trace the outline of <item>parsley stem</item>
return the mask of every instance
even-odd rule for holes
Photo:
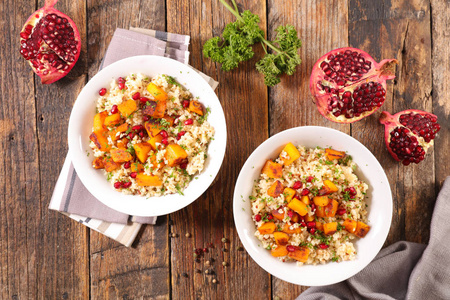
[[[236,9],[234,9],[224,0],[218,0],[238,19],[238,20],[242,22],[244,21],[242,17],[241,17],[237,8],[237,7],[236,3],[232,0],[233,3]]]

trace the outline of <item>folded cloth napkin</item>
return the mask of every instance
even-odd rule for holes
[[[58,211],[87,226],[127,246],[132,244],[142,224],[155,224],[157,217],[135,217],[111,209],[95,198],[83,185],[77,175],[70,160],[70,153],[68,153],[53,193],[49,208]],[[188,49],[190,38],[189,36],[138,28],[131,28],[127,30],[118,28],[115,32],[102,62],[100,69],[118,60],[137,55],[157,55],[171,58],[187,64],[189,57]],[[195,69],[215,90],[218,83],[208,76]]]
[[[320,287],[311,287],[299,296],[296,300],[337,299],[375,299],[379,300],[390,299],[450,299],[450,224],[447,219],[450,211],[450,177],[447,177],[437,199],[432,217],[429,244],[425,245],[402,241],[396,243],[382,250],[372,262],[360,272],[346,281],[332,285]]]

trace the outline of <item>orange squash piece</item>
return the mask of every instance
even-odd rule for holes
[[[151,146],[154,151],[157,151],[158,149],[157,143],[161,145],[159,146],[162,147],[164,146],[160,143],[162,143],[163,137],[160,135],[156,135],[155,137],[151,137],[148,141],[148,142]]]
[[[93,126],[94,130],[92,131],[102,131],[106,130],[105,122],[105,118],[108,116],[108,112],[106,111],[102,111],[104,112],[97,113],[94,117],[94,122]]]
[[[284,219],[285,215],[284,211],[283,209],[283,213],[280,213],[278,209],[275,209],[271,211],[271,213],[273,216],[275,218],[282,221]]]
[[[326,150],[325,148],[326,155],[328,160],[332,161],[332,160],[336,159],[340,159],[345,157],[346,156],[345,152],[338,151],[333,149],[327,148]]]
[[[168,96],[166,92],[161,88],[154,84],[155,83],[150,82],[147,87],[147,91],[153,96],[155,100],[160,101],[166,101],[168,98]]]
[[[135,149],[136,156],[139,160],[140,162],[144,163],[146,162],[148,157],[149,157],[149,153],[152,149],[152,147],[149,143],[143,142],[139,143],[137,143],[133,145],[134,151]]]
[[[288,255],[288,252],[286,246],[280,245],[277,246],[277,247],[271,250],[271,255],[275,257],[282,257]]]
[[[308,259],[310,251],[309,248],[305,247],[298,247],[294,246],[295,248],[296,249],[292,252],[288,252],[288,257],[289,257],[298,261],[302,262],[306,262]]]
[[[274,222],[267,222],[262,224],[258,227],[258,231],[261,233],[259,234],[271,234],[276,231],[276,226]]]
[[[304,218],[306,222],[310,222],[315,220],[315,216],[313,215],[306,214],[304,217]]]
[[[283,190],[283,194],[284,196],[286,201],[289,202],[291,201],[294,196],[295,196],[296,192],[294,189],[290,188],[286,188]]]
[[[351,233],[355,233],[357,226],[357,222],[354,220],[349,219],[345,219],[343,225],[348,232]]]
[[[114,126],[122,122],[121,117],[119,113],[117,113],[105,117],[104,124],[104,125],[109,127]]]
[[[298,227],[294,229],[290,229],[291,224],[286,223],[283,227],[282,231],[288,234],[301,233],[302,231],[303,230],[299,227]]]
[[[273,160],[267,160],[262,170],[262,173],[266,174],[269,178],[281,178],[282,176],[282,165],[272,161]]]
[[[189,104],[188,109],[189,111],[197,114],[201,116],[205,115],[204,114],[204,111],[203,106],[200,102],[195,100],[191,100]]]
[[[289,143],[283,148],[282,152],[286,152],[289,157],[290,158],[282,158],[283,163],[286,167],[287,166],[291,164],[300,157],[300,153],[296,147],[291,143]]]
[[[266,193],[270,196],[275,198],[281,195],[284,187],[280,181],[276,180],[271,186]]]
[[[91,133],[89,137],[91,141],[95,144],[98,149],[102,151],[109,152],[111,148],[111,147],[108,143],[107,139],[105,136],[105,132],[103,131],[95,131]]]
[[[310,205],[311,202],[309,197],[306,195],[305,196],[301,196],[301,201],[307,205]]]
[[[121,165],[115,162],[114,162],[112,158],[104,158],[103,161],[105,171],[110,172],[111,172],[119,168],[120,166]]]
[[[117,146],[119,149],[123,149],[126,150],[127,148],[127,144],[128,146],[129,139],[125,137],[126,138],[123,138],[117,141]]]
[[[114,129],[109,131],[108,134],[110,137],[112,141],[116,141],[119,137],[117,135],[119,132],[122,133],[126,132],[129,128],[130,127],[128,123],[123,123]]]
[[[322,222],[316,221],[316,229],[322,231],[324,230],[323,225],[323,223]]]
[[[132,163],[130,168],[131,172],[140,172],[144,171],[144,165],[138,162],[133,162],[135,163]]]
[[[337,230],[337,222],[329,222],[331,223],[327,223],[323,224],[323,231],[326,235],[330,235],[334,234]]]
[[[143,173],[138,173],[136,177],[136,181],[139,186],[161,186],[163,183],[159,177],[155,175],[147,175]]]
[[[119,149],[117,148],[115,149],[111,149],[110,154],[111,152],[111,157],[115,163],[122,163],[133,160],[133,156],[127,151],[123,149]]]
[[[126,118],[132,114],[137,110],[137,105],[135,100],[131,99],[124,101],[120,104],[117,107],[119,111],[124,118]]]
[[[329,180],[324,180],[324,186],[322,187],[321,188],[318,193],[320,195],[328,195],[330,194],[338,191],[338,187],[331,181]]]
[[[301,216],[305,216],[308,212],[307,205],[299,200],[295,198],[290,201],[287,206],[291,209],[298,213]]]
[[[104,168],[103,159],[100,157],[98,157],[93,160],[92,164],[95,169],[102,169]]]
[[[283,232],[275,232],[273,233],[275,241],[277,245],[286,245],[288,243],[289,239],[289,235]]]
[[[335,200],[331,200],[328,205],[324,206],[317,206],[316,211],[316,216],[321,217],[334,217],[337,211],[339,203]]]
[[[361,238],[365,237],[368,232],[369,232],[370,228],[370,226],[358,220],[355,232],[355,236],[356,235]]]
[[[315,205],[320,206],[327,206],[329,203],[329,198],[326,196],[315,196],[314,198],[313,196],[313,201]]]
[[[187,154],[185,150],[180,146],[177,144],[169,144],[166,149],[165,156],[166,160],[168,161],[168,165],[172,167],[181,163],[185,160],[187,159]]]
[[[157,161],[157,158],[156,153],[154,153],[150,155],[150,164],[153,169],[159,169],[164,167],[165,165],[164,161],[163,160]],[[159,168],[158,166],[159,164]]]

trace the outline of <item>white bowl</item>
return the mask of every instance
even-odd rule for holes
[[[188,205],[197,199],[211,184],[219,171],[225,154],[227,133],[225,117],[220,103],[216,95],[208,83],[194,70],[188,66],[177,61],[164,57],[147,55],[149,56],[137,56],[124,59],[107,66],[94,76],[83,89],[77,98],[70,117],[68,131],[68,141],[71,158],[77,174],[90,193],[106,205],[118,211],[137,216],[158,216],[174,212]],[[198,179],[193,179],[184,191],[184,196],[177,194],[149,198],[133,195],[126,195],[115,190],[113,186],[107,181],[103,171],[95,170],[92,166],[93,155],[89,143],[89,136],[92,130],[98,92],[103,87],[108,87],[111,81],[119,77],[141,72],[151,77],[163,73],[173,77],[184,86],[207,107],[210,107],[211,111],[208,120],[215,130],[215,135],[208,148],[208,157],[205,162],[205,166],[201,173],[197,175]]]
[[[380,164],[369,150],[355,139],[339,131],[323,127],[308,126],[290,129],[277,134],[262,143],[250,156],[242,168],[235,186],[233,208],[234,219],[239,236],[248,253],[266,271],[281,279],[298,285],[311,286],[328,285],[342,281],[354,275],[367,266],[378,253],[385,241],[389,231],[393,212],[392,197],[389,182]],[[282,262],[271,255],[269,251],[262,247],[261,243],[254,235],[256,229],[251,217],[251,205],[248,197],[251,195],[254,182],[260,174],[262,168],[267,159],[276,158],[288,142],[306,147],[313,148],[317,146],[324,147],[332,146],[334,149],[346,151],[352,156],[358,167],[355,173],[369,185],[367,204],[368,204],[368,219],[372,228],[365,237],[356,241],[357,258],[353,261],[346,261],[338,263],[332,262],[321,265],[304,265],[300,267],[294,262]]]

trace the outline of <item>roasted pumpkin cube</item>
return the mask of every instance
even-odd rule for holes
[[[118,133],[122,133],[126,132],[129,128],[129,124],[127,123],[123,123],[114,129],[109,131],[108,134],[110,137],[112,141],[117,141],[115,140],[119,139]]]
[[[108,157],[103,159],[104,168],[106,172],[111,172],[119,168],[120,166],[120,164],[116,163],[112,158],[108,158]]]
[[[151,137],[148,141],[148,142],[151,146],[154,151],[156,151],[158,150],[158,146],[157,143],[160,144],[162,143],[163,137],[161,135],[157,135],[153,137]]]
[[[133,162],[135,163],[132,163],[130,168],[131,172],[140,172],[144,171],[144,165],[138,162]]]
[[[294,196],[295,196],[296,192],[294,189],[290,188],[286,188],[283,190],[283,194],[284,196],[286,201],[289,202],[291,201]]]
[[[299,214],[295,212],[292,212],[292,216],[290,217],[290,221],[296,223],[300,222],[300,218],[301,219]]]
[[[111,148],[111,147],[108,143],[108,141],[105,135],[105,132],[103,131],[95,131],[91,133],[89,137],[90,139],[95,145],[98,149],[102,151],[109,152]]]
[[[281,208],[279,209],[275,209],[271,211],[272,216],[277,219],[279,220],[283,220],[285,216],[284,210]],[[278,211],[280,210],[284,211],[281,213]]]
[[[286,246],[280,245],[277,246],[277,247],[271,250],[271,255],[275,257],[282,257],[287,255],[288,253]]]
[[[305,195],[303,197],[302,195],[300,200],[307,205],[310,205],[311,202],[309,196]]]
[[[117,148],[115,149],[111,149],[110,154],[111,152],[111,157],[115,163],[123,163],[129,161],[130,161],[134,158],[133,157],[127,150]]]
[[[165,159],[168,161],[168,165],[172,167],[181,163],[187,159],[187,154],[186,152],[180,145],[176,144],[169,144],[166,149],[165,155]]]
[[[146,162],[148,157],[149,157],[149,153],[152,149],[152,148],[150,144],[145,142],[143,142],[139,143],[133,144],[133,147],[135,151],[136,155],[140,162],[144,163]]]
[[[325,150],[327,159],[331,161],[335,159],[340,159],[345,157],[346,156],[345,152],[339,151],[332,149],[328,148],[326,149]]]
[[[291,209],[298,213],[301,216],[305,216],[308,212],[307,205],[299,200],[295,198],[289,202],[287,206]]]
[[[280,181],[276,180],[269,188],[267,192],[268,195],[275,198],[280,196],[282,193],[284,187]]]
[[[164,117],[167,105],[166,100],[158,100],[156,105],[155,112],[151,116],[155,118],[162,118]]]
[[[321,217],[334,217],[337,211],[339,203],[335,200],[331,200],[326,206],[317,206],[316,211],[316,216]]]
[[[304,217],[304,218],[306,222],[310,222],[315,220],[315,216],[313,215],[306,214]]]
[[[329,222],[331,223],[327,223],[323,224],[323,231],[326,235],[330,235],[334,234],[337,230],[337,222]]]
[[[267,222],[262,224],[258,227],[258,231],[261,233],[259,234],[272,234],[276,229],[276,224],[273,222]]]
[[[315,196],[314,198],[313,196],[313,201],[315,205],[320,206],[327,206],[329,203],[329,198],[326,196]]]
[[[288,252],[288,257],[289,257],[298,261],[302,262],[306,262],[308,259],[310,251],[309,248],[305,247],[298,247],[294,246],[294,251],[292,252]]]
[[[355,220],[349,219],[345,219],[343,225],[348,232],[351,233],[355,233],[357,226],[357,222]]]
[[[324,186],[322,186],[318,193],[320,195],[328,195],[330,194],[338,191],[338,187],[331,181],[329,180],[324,180]]]
[[[316,223],[316,229],[322,231],[324,230],[323,225],[323,223],[318,221],[314,222]]]
[[[166,92],[161,88],[154,84],[155,83],[150,82],[147,86],[147,91],[153,96],[155,100],[160,101],[162,100],[165,101],[168,99],[168,96]]]
[[[147,175],[143,173],[138,173],[136,177],[136,181],[139,186],[161,186],[163,183],[161,179],[158,176],[154,175]]]
[[[358,220],[355,232],[355,236],[356,235],[361,238],[365,237],[368,232],[369,232],[370,228],[371,227],[363,222],[359,221]]]
[[[150,137],[154,137],[160,133],[163,129],[163,127],[160,123],[159,119],[152,119],[144,123],[144,126],[147,132]]]
[[[128,147],[127,148],[129,141],[129,139],[125,137],[126,138],[123,138],[117,141],[117,147],[121,149],[125,149],[125,151]]]
[[[122,103],[117,106],[119,111],[124,118],[126,118],[135,112],[137,109],[138,108],[135,100],[131,99],[127,100],[122,102]]]
[[[204,111],[203,106],[200,102],[195,100],[191,100],[189,104],[188,109],[189,111],[197,114],[201,116],[205,115],[204,114]]]
[[[104,158],[98,157],[93,160],[92,164],[95,169],[102,169],[104,168],[103,159]]]
[[[142,110],[142,114],[149,116],[153,116],[155,113],[156,108],[157,104],[157,102],[153,100],[148,100]]]
[[[155,152],[150,155],[150,164],[153,169],[159,169],[165,166],[165,164],[163,160],[162,159],[158,161],[156,153]]]
[[[105,117],[104,124],[104,125],[109,127],[117,125],[121,123],[122,121],[121,117],[119,113],[116,113]]]
[[[93,125],[94,131],[102,131],[106,130],[105,122],[105,118],[108,116],[108,112],[106,111],[102,111],[104,112],[97,113],[94,117],[94,123]]]
[[[273,233],[275,241],[277,245],[286,245],[288,243],[289,239],[289,235],[283,232],[275,232]]]
[[[287,166],[291,164],[300,157],[300,153],[298,150],[292,143],[289,143],[283,148],[282,153],[284,150],[288,156],[288,158],[281,158],[283,162],[284,165]]]
[[[288,234],[301,233],[302,231],[303,230],[299,227],[293,229],[289,228],[293,225],[289,224],[285,224],[283,227],[282,231]]]
[[[282,165],[272,161],[273,160],[267,160],[262,170],[262,173],[266,174],[269,178],[281,178],[282,176]]]

